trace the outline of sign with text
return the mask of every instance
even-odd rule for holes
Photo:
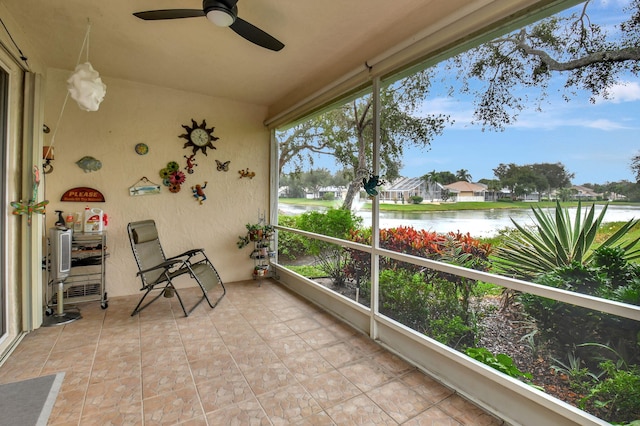
[[[87,187],[77,187],[68,190],[61,196],[61,201],[82,202],[105,202],[105,198],[101,192],[95,189]]]

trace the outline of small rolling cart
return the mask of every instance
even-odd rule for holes
[[[47,303],[45,313],[48,317],[54,314],[54,306],[58,307],[56,315],[60,315],[65,309],[60,307],[70,303],[77,303],[93,301],[100,301],[102,309],[106,309],[108,305],[105,278],[105,261],[108,255],[107,248],[107,231],[93,233],[73,232],[71,240],[69,267],[67,272],[62,280],[54,278],[58,275],[56,270],[58,262],[65,263],[65,259],[60,260],[62,256],[56,252],[58,243],[49,238],[48,251],[48,272],[46,297]]]

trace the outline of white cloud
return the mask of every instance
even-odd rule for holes
[[[604,99],[600,97],[596,98],[596,103],[605,102],[618,103],[640,101],[640,84],[637,82],[621,82],[616,84],[608,90],[609,94],[610,94],[609,99]]]
[[[628,129],[628,127],[610,120],[604,119],[597,119],[599,120],[587,121],[580,120],[576,125],[606,131],[610,131],[615,130]]]

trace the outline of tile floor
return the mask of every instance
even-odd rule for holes
[[[27,335],[0,369],[0,384],[65,371],[65,378],[49,420],[49,425],[359,425],[498,425],[502,423],[331,316],[275,283],[249,281],[227,285],[227,295],[214,310],[202,303],[188,318],[184,317],[175,298],[159,300],[135,317],[129,316],[140,295],[110,299],[108,309],[102,310],[97,302],[79,304],[83,319],[66,325],[41,328]],[[198,297],[194,288],[180,291],[183,298],[193,300]]]

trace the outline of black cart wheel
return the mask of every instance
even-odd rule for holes
[[[51,316],[53,313],[53,309],[51,308],[47,308],[45,311],[45,315],[47,316]]]

